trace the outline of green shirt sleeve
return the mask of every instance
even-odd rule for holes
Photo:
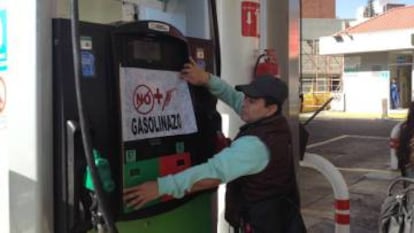
[[[176,198],[180,198],[184,196],[186,192],[190,190],[194,183],[203,179],[209,178],[221,180],[223,182],[229,182],[240,177],[257,173],[263,170],[267,165],[269,161],[270,153],[264,143],[257,136],[243,136],[234,141],[231,146],[223,150],[210,159],[205,163],[195,166],[174,175],[170,175],[158,178],[158,187],[160,195],[171,195]]]
[[[243,93],[236,90],[228,84],[219,78],[211,74],[210,75],[209,81],[207,85],[207,86],[210,92],[215,96],[231,107],[232,107],[235,112],[239,114],[240,114],[242,105],[244,99],[244,95]]]

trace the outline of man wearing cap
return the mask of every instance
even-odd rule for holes
[[[158,178],[157,181],[147,182],[138,186],[124,190],[124,199],[127,204],[136,208],[140,208],[148,202],[163,195],[171,195],[177,198],[183,197],[186,193],[199,191],[216,187],[221,183],[227,183],[225,215],[227,221],[236,229],[241,229],[245,232],[258,233],[269,233],[306,232],[298,209],[299,199],[291,150],[291,135],[287,121],[282,114],[282,105],[288,95],[288,89],[285,83],[281,80],[272,76],[264,76],[256,77],[250,84],[236,86],[236,90],[223,81],[199,68],[191,58],[181,72],[181,77],[185,80],[194,85],[207,87],[211,93],[233,108],[247,124],[240,128],[240,132],[230,146],[222,150],[205,163],[190,168],[177,174]]]

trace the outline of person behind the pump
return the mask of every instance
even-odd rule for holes
[[[148,182],[124,190],[124,200],[126,204],[137,209],[141,207],[150,201],[164,195],[171,195],[177,198],[181,198],[187,193],[213,188],[222,183],[227,183],[225,215],[227,221],[233,226],[252,229],[254,233],[299,232],[305,231],[298,207],[299,203],[291,146],[291,135],[287,121],[282,114],[282,105],[288,95],[288,89],[285,83],[281,80],[272,76],[265,76],[256,77],[250,84],[236,86],[236,90],[217,77],[199,68],[191,57],[190,62],[184,65],[180,77],[193,85],[206,87],[212,93],[235,110],[246,124],[240,128],[240,132],[230,146],[215,155],[205,163],[190,168],[177,174],[160,177],[155,181]],[[289,221],[299,222],[301,224],[290,224]]]

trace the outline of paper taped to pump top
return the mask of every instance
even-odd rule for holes
[[[122,131],[123,141],[130,141],[169,136],[182,135],[189,134],[197,132],[197,126],[189,88],[187,82],[179,78],[179,73],[172,71],[164,71],[138,68],[124,67],[120,67],[120,74],[121,101],[122,119]]]

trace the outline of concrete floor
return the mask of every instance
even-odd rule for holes
[[[318,154],[327,159],[339,169],[343,176],[348,186],[350,197],[350,213],[351,217],[350,232],[355,233],[374,233],[378,232],[378,219],[381,205],[386,195],[387,187],[392,180],[399,175],[399,172],[391,170],[389,165],[390,161],[387,135],[388,135],[391,126],[396,123],[390,122],[384,123],[376,121],[373,125],[367,127],[373,127],[378,131],[376,124],[384,128],[381,133],[376,132],[370,135],[369,133],[341,134],[341,132],[332,133],[331,137],[326,137],[327,132],[341,130],[334,127],[330,129],[322,129],[330,126],[325,122],[319,122],[319,127],[313,126],[313,130],[318,129],[324,136],[323,143],[314,138],[307,151]],[[335,232],[335,225],[334,218],[335,214],[334,207],[335,200],[332,188],[326,178],[313,169],[307,168],[301,168],[299,173],[302,204],[302,211],[308,231],[310,233],[330,233]],[[361,121],[355,126],[351,122],[344,126],[347,130],[354,127],[360,127]],[[339,125],[331,121],[331,125]],[[385,127],[384,124],[389,124]]]

